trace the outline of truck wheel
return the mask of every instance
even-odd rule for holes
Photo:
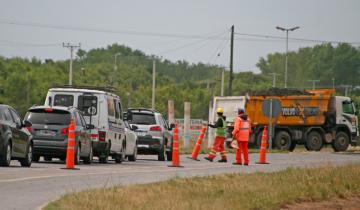
[[[323,140],[320,133],[316,131],[311,131],[313,132],[310,132],[306,140],[306,148],[310,151],[320,151],[323,146]]]
[[[342,151],[346,151],[349,145],[349,136],[344,132],[339,132],[336,134],[336,138],[333,140],[332,144],[332,148],[333,146],[334,151],[338,152]]]
[[[276,136],[274,143],[274,145],[277,149],[284,150],[289,150],[291,145],[291,137],[289,133],[285,131],[280,131]]]

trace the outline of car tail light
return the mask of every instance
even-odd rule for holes
[[[27,130],[31,133],[33,131],[32,127],[26,127]]]
[[[61,131],[61,135],[68,135],[69,129],[67,126],[66,128],[62,128]]]
[[[45,108],[44,111],[47,112],[53,112],[53,109],[51,108]]]
[[[105,141],[106,137],[106,132],[104,131],[99,131],[98,138],[99,136],[99,141]]]
[[[99,136],[98,134],[91,134],[91,138],[94,139],[96,139],[97,140]]]
[[[150,131],[160,131],[161,132],[162,131],[160,126],[152,126],[154,127],[150,127]]]

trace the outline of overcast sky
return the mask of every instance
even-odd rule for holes
[[[87,50],[117,43],[174,61],[179,60],[217,64],[229,67],[230,37],[230,26],[235,25],[235,34],[234,70],[238,72],[248,70],[257,71],[256,64],[260,57],[265,57],[268,53],[285,52],[285,40],[239,35],[243,34],[255,34],[285,37],[285,33],[274,28],[279,25],[285,27],[300,26],[300,29],[290,33],[290,37],[297,38],[351,42],[360,42],[360,0],[354,0],[209,0],[183,0],[179,1],[163,0],[133,0],[129,1],[115,0],[31,0],[0,0],[0,55],[8,57],[16,56],[61,59],[68,59],[69,51],[62,47],[62,42],[81,43],[83,49]],[[289,50],[296,50],[300,47],[313,46],[313,42],[300,42],[289,40]]]

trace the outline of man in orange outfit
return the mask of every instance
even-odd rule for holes
[[[238,149],[236,149],[236,162],[232,164],[237,165],[242,165],[241,154],[243,151],[244,159],[244,165],[248,165],[249,164],[248,151],[248,144],[249,138],[251,131],[251,125],[250,120],[246,114],[245,114],[243,109],[238,109],[238,116],[236,119],[233,132],[232,131],[233,138],[237,140],[238,144]]]
[[[227,125],[225,116],[223,116],[223,112],[224,112],[223,108],[218,108],[217,110],[218,118],[217,123],[216,121],[215,125],[208,124],[208,126],[213,127],[211,128],[216,128],[216,136],[210,153],[208,157],[205,157],[205,159],[211,162],[213,161],[213,160],[216,156],[216,152],[220,152],[221,156],[221,159],[217,162],[227,162],[226,152],[225,151],[224,142],[226,137],[226,133]]]

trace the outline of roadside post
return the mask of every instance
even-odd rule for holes
[[[184,125],[183,136],[184,148],[188,148],[189,147],[190,139],[190,123],[191,125],[190,118],[190,102],[185,102],[184,105]]]
[[[280,114],[281,110],[281,104],[279,100],[278,99],[274,99],[270,98],[272,99],[267,99],[263,101],[262,106],[262,111],[264,115],[265,116],[269,118],[269,135],[266,136],[268,136],[269,144],[269,149],[272,149],[272,144],[273,126],[273,122],[272,124],[273,118],[277,118]]]

